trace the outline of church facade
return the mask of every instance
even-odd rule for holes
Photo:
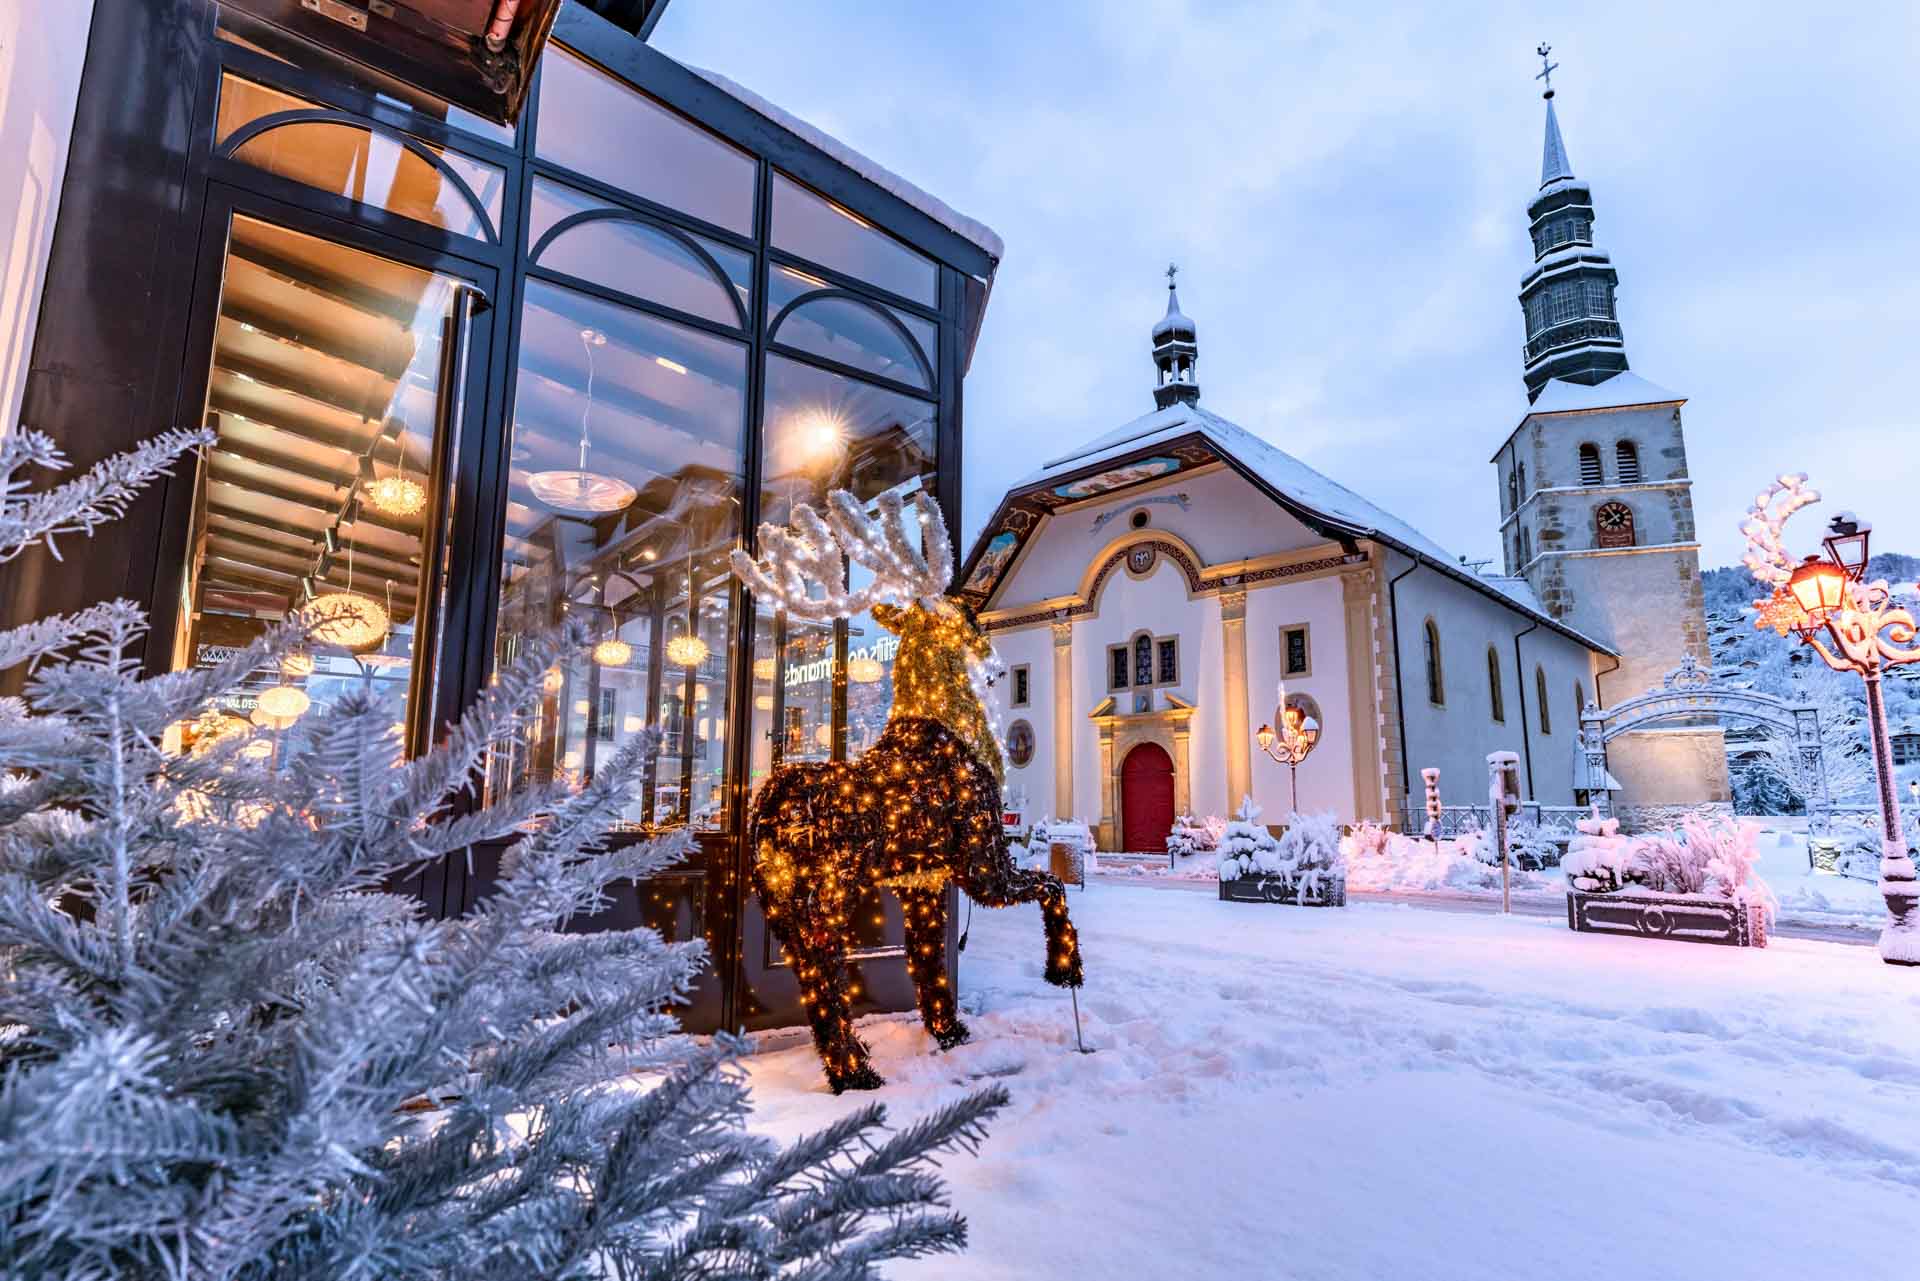
[[[962,565],[960,591],[989,627],[1009,675],[995,689],[1008,747],[1008,786],[1027,818],[1074,815],[1092,822],[1103,850],[1159,850],[1174,814],[1231,814],[1248,795],[1275,821],[1294,810],[1401,824],[1422,801],[1421,770],[1438,767],[1444,803],[1484,804],[1488,753],[1518,754],[1526,799],[1548,806],[1585,805],[1603,787],[1622,812],[1726,799],[1724,748],[1715,725],[1625,736],[1609,747],[1608,770],[1591,776],[1579,747],[1583,711],[1643,692],[1689,653],[1704,659],[1706,642],[1679,398],[1629,372],[1613,301],[1617,273],[1593,243],[1591,190],[1571,174],[1549,90],[1542,187],[1528,208],[1537,262],[1522,284],[1529,408],[1496,454],[1505,573],[1478,573],[1401,520],[1200,403],[1198,333],[1169,284],[1168,312],[1153,329],[1154,411],[1050,460],[1007,492]],[[1320,738],[1295,771],[1268,759],[1256,743],[1257,726],[1279,724],[1289,706],[1318,723]]]
[[[1469,805],[1485,795],[1488,752],[1521,752],[1532,798],[1548,804],[1575,805],[1579,709],[1614,650],[1545,612],[1522,579],[1477,574],[1410,526],[1199,403],[1197,331],[1170,291],[1167,315],[1154,329],[1155,410],[1046,464],[1006,494],[963,568],[961,592],[981,615],[1009,672],[996,689],[1008,745],[1010,790],[1032,813],[1088,818],[1103,849],[1159,849],[1175,813],[1229,814],[1250,794],[1273,820],[1293,810],[1398,823],[1425,767],[1440,767],[1445,800]],[[1321,726],[1319,740],[1294,776],[1255,746],[1257,726],[1280,723],[1283,696]]]

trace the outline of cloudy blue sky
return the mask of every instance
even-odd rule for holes
[[[1690,398],[1684,414],[1706,565],[1738,560],[1737,524],[1753,493],[1780,470],[1806,470],[1829,497],[1875,519],[1877,547],[1920,553],[1920,409],[1913,397],[1920,304],[1919,4],[1355,5],[1106,0],[957,5],[849,0],[675,0],[653,38],[657,48],[741,81],[995,228],[1008,244],[967,388],[966,527],[971,537],[1004,489],[1039,460],[1150,408],[1149,328],[1163,308],[1166,261],[1181,263],[1181,301],[1200,326],[1202,401],[1403,516],[1458,554],[1496,556],[1497,495],[1489,457],[1523,413],[1517,281],[1530,260],[1524,206],[1538,185],[1543,114],[1534,45],[1553,43],[1558,106],[1574,168],[1595,190],[1598,239],[1620,270],[1620,313],[1634,370]],[[1803,543],[1819,532],[1811,513],[1796,523]]]

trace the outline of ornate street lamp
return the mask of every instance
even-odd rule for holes
[[[1813,649],[1832,670],[1858,673],[1865,684],[1882,828],[1881,890],[1891,918],[1878,939],[1883,961],[1920,967],[1920,886],[1903,831],[1895,787],[1893,761],[1881,681],[1885,667],[1920,661],[1916,623],[1911,611],[1894,604],[1885,580],[1865,581],[1871,524],[1846,511],[1832,518],[1824,541],[1827,557],[1810,556],[1796,566],[1780,541],[1784,523],[1794,512],[1820,499],[1801,474],[1783,476],[1758,497],[1742,530],[1749,542],[1744,564],[1773,595],[1757,604],[1756,627],[1771,627],[1784,637],[1791,633]]]
[[[1278,734],[1268,724],[1262,724],[1255,733],[1256,741],[1261,750],[1274,761],[1289,766],[1293,811],[1298,811],[1297,769],[1318,743],[1321,728],[1317,720],[1306,713],[1305,708],[1288,704],[1285,687],[1283,682],[1279,687],[1280,705],[1280,730]]]

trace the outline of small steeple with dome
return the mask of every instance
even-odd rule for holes
[[[1200,396],[1195,369],[1197,358],[1197,332],[1193,321],[1181,312],[1175,285],[1177,266],[1170,264],[1167,270],[1169,295],[1166,313],[1152,330],[1153,356],[1158,373],[1154,395],[1156,406],[1164,410],[1176,403],[1195,404]]]
[[[1536,265],[1523,279],[1520,294],[1526,329],[1524,376],[1530,403],[1550,379],[1589,385],[1598,384],[1629,368],[1614,303],[1618,278],[1607,254],[1593,246],[1594,209],[1590,187],[1573,173],[1555,108],[1551,74],[1559,66],[1549,61],[1550,46],[1543,43],[1536,49],[1544,68],[1536,77],[1545,83],[1546,119],[1539,191],[1527,207]]]

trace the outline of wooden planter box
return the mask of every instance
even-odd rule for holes
[[[1219,881],[1219,899],[1223,901],[1291,905],[1309,907],[1346,907],[1346,883],[1344,877],[1322,878],[1318,894],[1302,899],[1297,884],[1289,884],[1285,878],[1268,875],[1257,875]]]
[[[1761,947],[1768,945],[1764,907],[1756,903],[1743,904],[1721,899],[1671,895],[1592,893],[1570,890],[1567,897],[1568,925],[1573,931],[1636,936],[1732,946]]]

